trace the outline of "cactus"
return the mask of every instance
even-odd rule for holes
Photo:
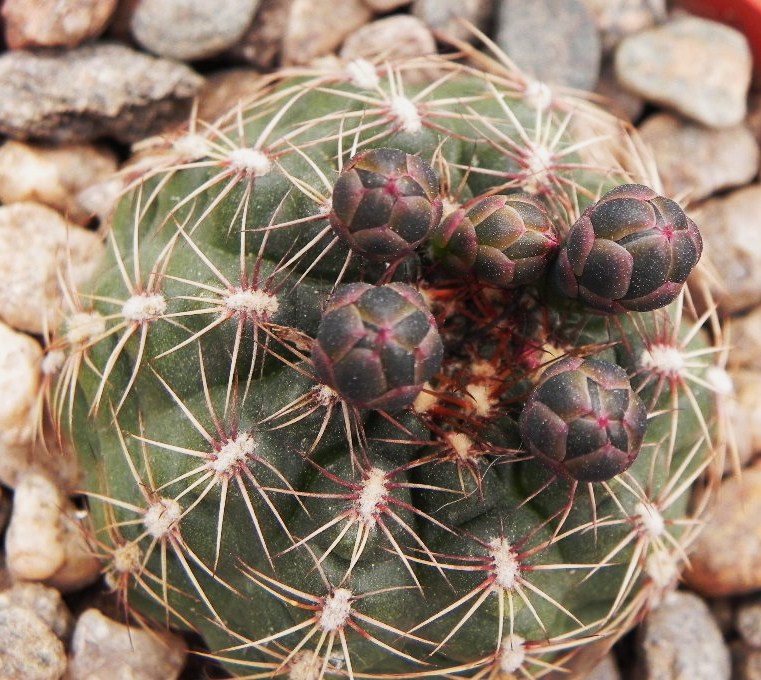
[[[681,284],[700,253],[691,223],[676,249],[666,292],[636,265],[615,304],[591,304],[572,247],[579,221],[593,223],[595,244],[605,240],[595,217],[621,195],[682,217],[681,209],[633,183],[657,184],[635,141],[619,123],[590,104],[569,95],[551,94],[501,62],[478,57],[478,67],[432,57],[382,66],[359,61],[330,70],[299,71],[265,80],[257,97],[211,125],[196,121],[176,138],[157,140],[124,171],[129,185],[112,219],[109,255],[87,290],[69,292],[70,317],[50,349],[67,355],[48,399],[62,435],[72,439],[84,471],[93,549],[103,558],[105,579],[134,619],[145,625],[167,624],[201,633],[213,656],[239,677],[305,679],[391,677],[537,678],[573,669],[596,644],[609,644],[675,581],[704,503],[703,482],[722,449],[716,395],[721,373],[721,334],[710,308],[701,315]],[[609,282],[622,277],[621,259],[604,249],[595,261]],[[441,74],[434,82],[414,87],[406,76],[423,67]],[[645,253],[659,255],[670,239],[646,240]],[[624,305],[645,295],[665,306]]]

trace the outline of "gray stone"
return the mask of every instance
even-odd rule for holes
[[[187,116],[192,98],[203,84],[203,79],[188,67],[169,60],[154,58],[123,46],[103,43],[84,46],[73,50],[21,51],[8,52],[0,56],[0,134],[22,139],[40,138],[57,142],[86,141],[108,136],[128,144],[160,131],[169,124]]]
[[[761,600],[755,598],[741,602],[738,607],[735,618],[735,626],[743,641],[749,646],[756,649],[761,650]]]
[[[339,2],[332,0],[292,0],[282,47],[282,56],[284,64],[305,64],[317,57],[328,54],[340,46],[349,35],[372,18],[372,11],[360,0],[343,0]]]
[[[617,76],[623,85],[649,101],[671,108],[696,121],[712,127],[727,127],[739,124],[745,116],[747,95],[752,73],[752,57],[746,40],[741,33],[725,25],[687,15],[622,40],[615,52],[615,65]]]
[[[253,20],[241,38],[225,55],[236,61],[243,61],[262,69],[272,68],[280,54],[283,37],[285,33],[291,8],[292,0],[261,0]]]
[[[583,676],[583,680],[620,680],[621,676],[614,655],[608,652],[602,659],[593,669]]]
[[[72,641],[70,662],[67,680],[119,679],[140,680],[173,680],[178,677],[185,660],[185,644],[181,639],[167,632],[149,631],[123,625],[106,617],[95,609],[88,609],[78,619]]]
[[[58,590],[36,583],[16,582],[8,589],[0,592],[0,610],[12,606],[22,607],[35,613],[58,638],[63,639],[68,637],[72,629],[72,617]]]
[[[2,6],[2,15],[4,20],[6,41],[11,50],[39,46],[49,47],[58,46],[72,47],[97,36],[104,30],[116,7],[118,0],[68,0],[64,3],[59,0],[5,0]]]
[[[581,0],[595,17],[596,23],[602,35],[604,49],[609,52],[623,37],[636,33],[652,26],[661,21],[665,20],[667,13],[665,0]]]
[[[710,128],[688,121],[681,117],[666,113],[662,113],[649,117],[640,128],[641,137],[654,153],[655,161],[662,179],[666,195],[692,201],[699,200],[719,191],[744,185],[751,181],[758,172],[759,162],[759,147],[752,132],[743,125],[719,129]]]
[[[460,40],[467,40],[475,38],[472,30],[464,22],[468,22],[480,30],[486,30],[491,18],[494,4],[493,0],[414,0],[412,7],[412,14],[422,20],[429,28],[440,33],[444,36],[451,36]]]
[[[5,680],[59,680],[66,669],[66,656],[63,644],[43,621],[33,612],[25,607],[15,606],[0,607],[0,676]]]
[[[645,108],[645,103],[643,99],[622,87],[618,81],[609,62],[604,62],[595,90],[596,94],[601,95],[604,99],[602,105],[605,110],[629,122],[634,122],[640,118]]]
[[[707,258],[714,273],[710,283],[713,295],[722,310],[727,313],[741,312],[761,303],[761,204],[761,185],[754,184],[734,191],[727,195],[707,200],[691,214],[704,236]]]
[[[640,660],[642,665],[642,678],[648,680],[729,680],[731,673],[730,655],[717,625],[704,601],[692,593],[677,591],[668,596],[645,620],[639,631]]]
[[[733,669],[734,671],[733,680],[761,680],[761,650],[753,648],[745,644],[741,641],[734,641],[731,647],[733,658]]]
[[[132,33],[139,44],[155,54],[165,57],[180,60],[193,60],[211,57],[234,45],[244,34],[254,16],[260,0],[216,0],[212,2],[205,0],[142,0],[135,6],[130,23]]]
[[[602,46],[594,18],[581,0],[503,0],[499,11],[496,42],[518,66],[537,79],[552,84],[572,87],[583,90],[593,90],[598,80],[601,66]]]

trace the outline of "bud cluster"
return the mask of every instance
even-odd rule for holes
[[[540,197],[521,192],[477,196],[443,218],[438,175],[424,159],[389,147],[359,152],[346,163],[334,186],[330,223],[338,237],[358,256],[387,263],[390,272],[426,242],[432,267],[481,286],[507,290],[529,285],[553,285],[555,292],[588,312],[606,315],[658,309],[675,299],[701,255],[702,243],[697,227],[674,202],[641,185],[629,184],[615,188],[589,207],[569,229],[556,226]],[[397,410],[410,405],[440,368],[445,354],[437,325],[422,296],[411,286],[399,283],[376,285],[357,283],[338,287],[326,306],[311,352],[317,377],[351,405],[360,409]],[[594,358],[568,357],[549,368],[528,395],[518,424],[527,450],[561,476],[577,481],[590,482],[607,480],[629,468],[637,455],[646,430],[646,409],[633,390],[623,368]]]

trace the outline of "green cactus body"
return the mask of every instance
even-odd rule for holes
[[[689,491],[716,454],[715,350],[683,293],[667,308],[618,316],[590,315],[577,300],[563,299],[548,280],[533,287],[498,287],[471,275],[440,271],[424,245],[390,265],[353,252],[329,224],[331,188],[350,157],[370,148],[397,149],[426,161],[439,176],[445,215],[480,197],[530,191],[563,237],[584,209],[615,185],[644,180],[632,142],[612,120],[583,102],[557,96],[545,107],[532,101],[530,83],[503,68],[493,75],[434,59],[381,70],[361,61],[340,72],[285,77],[202,133],[191,133],[132,167],[133,181],[113,219],[110,255],[87,291],[71,295],[72,313],[59,342],[69,354],[52,397],[62,429],[71,436],[85,471],[94,549],[103,557],[107,579],[140,618],[200,631],[215,657],[240,676],[309,679],[325,677],[537,677],[572,666],[579,649],[596,640],[615,637],[672,582],[695,525]],[[575,482],[526,454],[517,426],[523,403],[553,358],[567,355],[616,362],[648,410],[648,427],[639,456],[626,472],[594,484]],[[345,350],[332,344],[320,371],[311,359],[323,312],[342,285],[416,290],[412,315],[427,318],[415,305],[429,304],[440,337],[425,352],[424,388],[412,366],[409,397],[362,403],[321,381]],[[439,68],[441,79],[417,90],[405,84],[405,69],[423,65]],[[630,168],[613,162],[602,133],[615,133],[617,156],[631,159]],[[404,309],[393,332],[404,339]],[[394,353],[385,370],[405,363]],[[384,334],[382,309],[373,321]]]

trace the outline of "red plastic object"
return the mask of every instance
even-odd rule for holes
[[[761,81],[761,0],[676,0],[674,4],[698,16],[718,21],[733,27],[742,32],[748,40],[754,58],[754,71],[756,83]]]

